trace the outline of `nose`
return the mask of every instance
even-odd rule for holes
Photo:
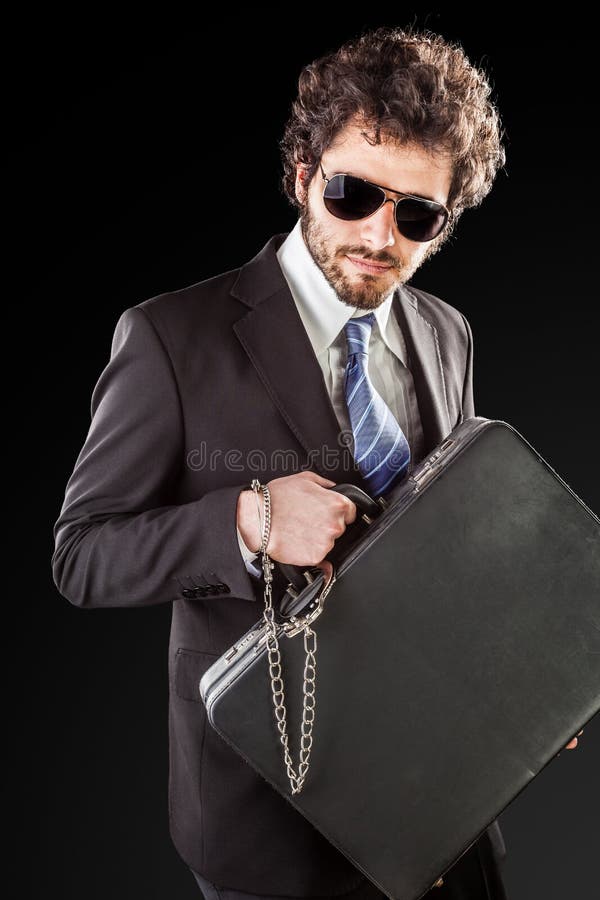
[[[393,200],[388,197],[379,210],[371,216],[363,221],[360,236],[362,241],[369,244],[375,251],[393,245],[396,239],[395,232],[395,208]]]

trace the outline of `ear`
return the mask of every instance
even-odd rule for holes
[[[306,202],[308,190],[308,166],[302,163],[298,163],[296,168],[295,191],[296,196],[300,204],[304,205]]]

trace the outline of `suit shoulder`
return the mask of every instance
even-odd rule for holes
[[[239,267],[177,289],[162,292],[135,304],[135,308],[142,310],[157,328],[171,330],[179,325],[185,327],[198,317],[213,317],[223,310],[229,300],[237,305],[237,300],[231,296],[230,291],[240,271]]]
[[[462,332],[465,327],[463,320],[466,320],[466,316],[456,307],[437,296],[420,288],[410,285],[404,286],[415,299],[417,303],[417,309],[426,316],[435,320],[436,327],[458,327]]]
[[[225,342],[236,339],[232,327],[245,308],[240,300],[231,293],[234,284],[239,275],[239,267],[174,290],[163,291],[128,307],[123,311],[115,330],[119,334],[126,332],[132,338],[143,342],[144,349],[154,353],[159,346],[170,357],[172,365],[176,368],[178,364],[185,366],[200,353],[219,347],[224,348]]]

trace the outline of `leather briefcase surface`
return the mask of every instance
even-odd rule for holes
[[[311,610],[318,643],[316,658],[316,702],[310,763],[302,790],[292,795],[274,711],[263,618],[205,672],[198,687],[211,725],[251,766],[391,900],[417,900],[471,847],[485,829],[600,709],[600,521],[520,433],[506,422],[473,416],[459,424],[439,446],[377,504],[369,497],[328,558],[334,560],[333,579],[319,568],[308,569],[280,599],[277,631],[281,656],[290,751],[295,767],[298,761],[305,653],[301,631],[288,638],[282,624]],[[363,492],[348,484],[348,495],[355,499]]]

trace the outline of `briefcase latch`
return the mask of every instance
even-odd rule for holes
[[[414,483],[416,492],[439,470],[441,463],[439,459],[444,453],[446,449],[456,442],[451,438],[447,438],[433,454],[432,454],[418,467],[410,478]]]
[[[427,460],[417,473],[411,476],[415,486],[415,491],[418,491],[437,471],[439,467],[439,464]]]

